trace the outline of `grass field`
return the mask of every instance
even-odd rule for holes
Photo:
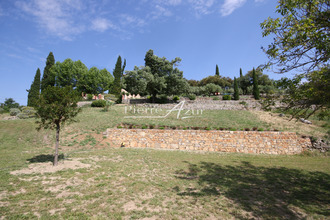
[[[34,119],[7,121],[0,121],[0,219],[123,219],[243,219],[326,219],[330,217],[330,175],[329,156],[322,154],[284,156],[208,153],[121,148],[112,148],[102,144],[102,133],[108,127],[113,127],[120,123],[153,124],[184,126],[196,126],[250,128],[256,126],[266,129],[270,126],[274,129],[286,126],[263,120],[250,112],[209,111],[203,118],[176,120],[173,114],[167,120],[138,119],[122,119],[125,115],[123,106],[115,106],[108,112],[102,112],[98,109],[85,108],[78,118],[79,122],[68,125],[62,132],[60,169],[56,172],[51,165],[54,137],[53,131],[36,131]],[[320,127],[318,132],[324,132],[324,128]]]

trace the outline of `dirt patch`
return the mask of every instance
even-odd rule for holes
[[[258,111],[251,111],[255,116],[261,120],[270,124],[272,129],[277,129],[283,131],[290,131],[295,132],[295,131],[302,135],[310,135],[317,136],[321,137],[325,135],[321,132],[317,130],[318,127],[314,125],[304,124],[299,121],[294,120],[290,120],[290,118],[286,117],[281,117],[277,114],[271,113],[272,112]]]
[[[70,169],[74,169],[87,168],[91,167],[91,164],[86,164],[79,161],[79,157],[74,159],[70,160],[59,161],[58,165],[53,167],[52,162],[44,163],[36,163],[30,164],[28,168],[25,168],[21,170],[17,170],[12,172],[9,173],[13,175],[29,174],[38,173],[42,174],[47,173],[52,173],[63,170]]]

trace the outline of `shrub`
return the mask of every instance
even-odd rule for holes
[[[21,111],[17,108],[11,108],[10,111],[10,115],[13,116],[17,116]]]
[[[220,98],[216,96],[217,97],[213,97],[213,100],[220,100]]]
[[[4,109],[0,107],[0,114],[4,113],[6,111]]]
[[[91,105],[91,107],[105,107],[106,105],[106,101],[104,100],[95,100],[97,101],[93,101]]]
[[[231,95],[223,95],[222,99],[223,97],[223,100],[231,100]]]
[[[109,101],[107,99],[106,104],[103,110],[104,112],[108,112],[109,108],[115,103],[111,101]]]
[[[21,119],[23,119],[32,118],[36,116],[36,111],[33,107],[25,106],[26,107],[22,107],[21,112],[22,113],[17,114],[17,117]]]
[[[155,101],[159,103],[161,104],[164,104],[168,102],[168,98],[167,95],[163,94],[158,97],[160,98]]]
[[[176,96],[174,96],[173,98],[173,102],[174,101],[176,102],[180,100],[180,97]]]
[[[196,99],[196,95],[194,94],[188,94],[188,96],[187,97],[191,100],[195,100]]]
[[[93,95],[91,94],[87,94],[87,98],[88,100],[92,100],[93,99]]]

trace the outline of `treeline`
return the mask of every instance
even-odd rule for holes
[[[40,79],[41,75],[39,67],[37,70],[33,81],[29,90],[27,90],[28,94],[28,101],[27,105],[33,107],[37,106],[37,102],[42,92],[49,86],[63,87],[70,86],[76,91],[80,93],[95,94],[103,93],[108,90],[111,93],[119,95],[121,88],[121,83],[120,78],[122,77],[126,63],[126,59],[124,62],[124,66],[122,66],[121,58],[119,55],[114,72],[115,77],[106,69],[99,69],[96,67],[92,67],[89,69],[80,60],[74,61],[68,58],[62,62],[55,62],[54,53],[50,52],[47,58],[42,78]]]

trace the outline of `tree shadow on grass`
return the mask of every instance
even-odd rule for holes
[[[26,160],[31,163],[36,163],[53,162],[54,160],[54,155],[50,154],[42,154]],[[64,154],[60,154],[59,156],[58,154],[58,159],[59,161],[64,159]]]
[[[311,172],[281,167],[272,168],[266,167],[258,167],[254,166],[248,162],[242,162],[242,164],[237,166],[224,166],[213,163],[203,162],[197,165],[186,162],[188,165],[188,171],[184,170],[179,170],[175,173],[177,178],[188,181],[194,181],[198,186],[196,190],[191,188],[181,189],[178,187],[174,187],[174,191],[179,195],[192,196],[192,197],[215,196],[223,195],[232,201],[244,210],[252,214],[255,218],[270,219],[303,219],[305,214],[309,215],[314,214],[326,216],[330,216],[330,211],[329,207],[330,201],[330,175],[320,172]],[[244,219],[247,217],[235,211],[233,214],[237,219]]]

